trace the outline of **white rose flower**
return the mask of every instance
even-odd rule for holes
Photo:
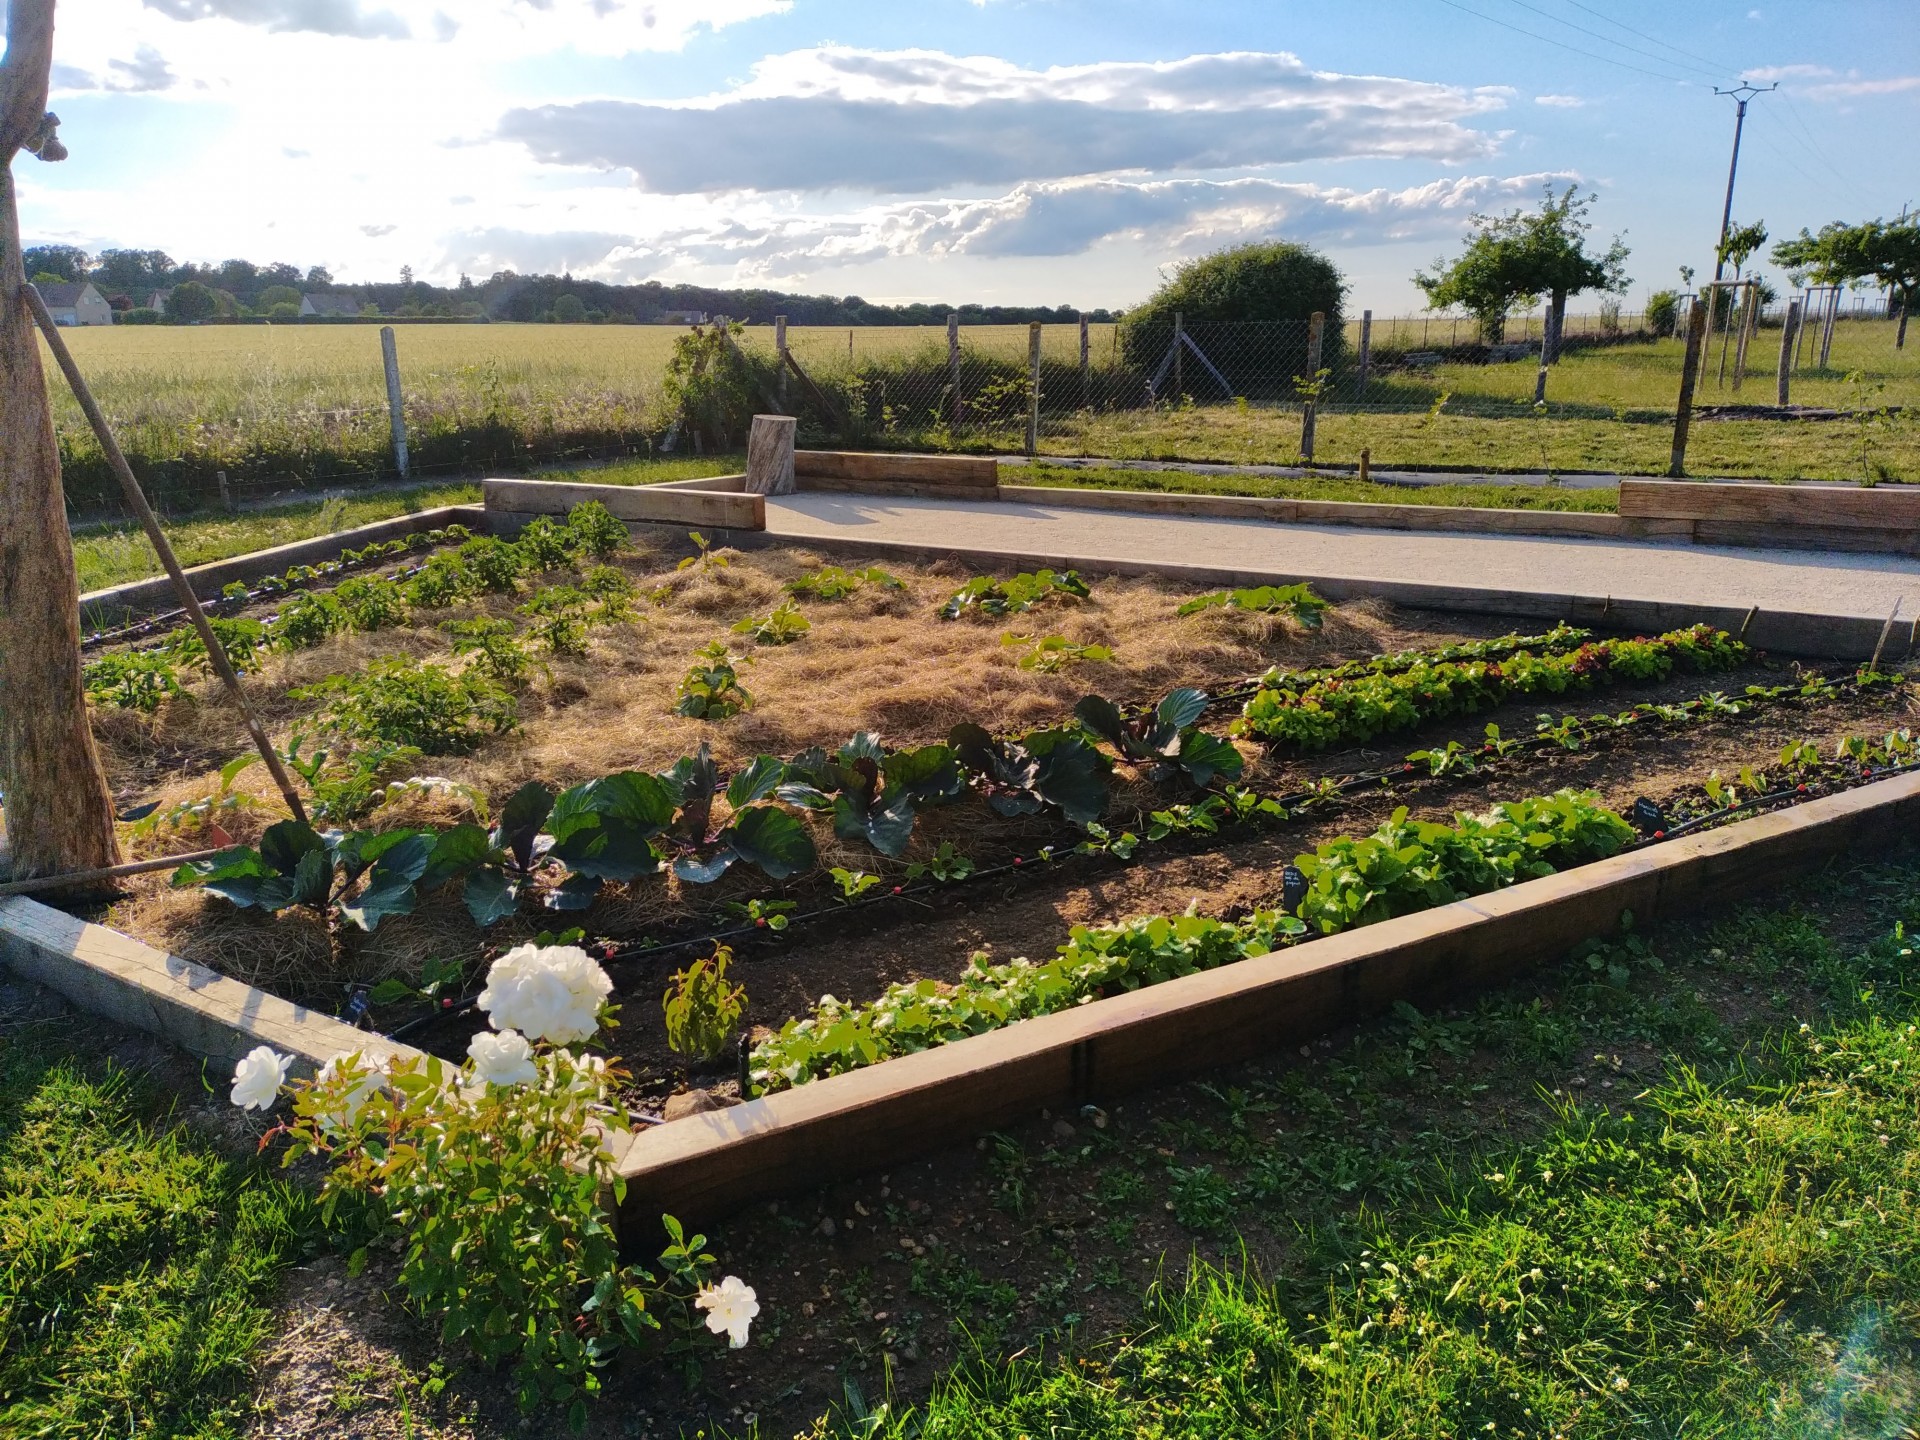
[[[497,1028],[518,1030],[528,1036],[558,1044],[586,1041],[597,1031],[599,1010],[613,989],[611,980],[602,967],[578,947],[541,947],[529,944],[514,948],[490,966],[486,985],[476,1001]]]
[[[293,1056],[280,1054],[267,1045],[261,1045],[249,1052],[236,1066],[230,1097],[231,1103],[245,1110],[270,1110],[275,1103],[293,1060]]]
[[[754,1289],[735,1276],[727,1276],[716,1286],[702,1287],[694,1302],[697,1308],[707,1311],[706,1326],[713,1334],[727,1333],[732,1350],[742,1348],[747,1344],[749,1326],[760,1310]]]
[[[323,1131],[331,1135],[340,1133],[354,1126],[368,1100],[386,1087],[382,1073],[365,1062],[360,1052],[336,1054],[320,1070],[315,1084],[325,1086],[344,1079],[350,1081],[340,1100],[315,1115]]]
[[[538,1072],[533,1060],[531,1047],[526,1037],[510,1029],[497,1033],[481,1032],[473,1037],[468,1052],[477,1079],[491,1085],[510,1086],[534,1083],[538,1078]]]

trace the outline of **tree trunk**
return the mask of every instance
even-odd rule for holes
[[[1906,336],[1908,316],[1912,305],[1912,296],[1903,296],[1900,303],[1900,310],[1898,324],[1896,332],[1896,350],[1903,349]]]
[[[48,395],[34,323],[21,297],[24,277],[11,158],[32,135],[45,106],[52,28],[52,0],[10,0],[7,63],[0,70],[0,777],[14,874],[25,877],[119,864],[113,805],[90,731],[81,670],[76,577]]]

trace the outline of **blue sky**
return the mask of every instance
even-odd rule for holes
[[[60,166],[17,163],[30,239],[161,248],[183,259],[287,260],[358,280],[561,269],[599,278],[753,284],[875,298],[1122,306],[1142,298],[1179,259],[1250,238],[1299,238],[1331,253],[1353,282],[1353,303],[1386,314],[1418,310],[1411,272],[1457,246],[1472,212],[1532,203],[1548,181],[1594,190],[1601,241],[1619,230],[1631,246],[1629,308],[1688,264],[1711,270],[1734,107],[1711,91],[1747,75],[1782,87],[1752,104],[1735,218],[1764,217],[1775,235],[1920,203],[1920,8],[1913,0],[1732,4],[1709,0],[1336,0],[1182,4],[1137,0],[386,0],[60,0],[54,99],[73,158]]]

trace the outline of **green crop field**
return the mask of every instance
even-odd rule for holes
[[[241,499],[271,489],[353,485],[393,475],[378,332],[371,325],[90,328],[70,333],[72,349],[151,493],[176,511],[212,503],[223,471]],[[504,325],[399,326],[398,346],[415,474],[446,478],[658,451],[672,424],[662,387],[677,327]],[[1323,403],[1317,460],[1351,464],[1366,447],[1377,465],[1664,472],[1681,355],[1677,340],[1572,351],[1551,371],[1545,412],[1532,408],[1535,361],[1375,369],[1361,398],[1349,363],[1336,370]],[[850,416],[851,433],[810,435],[809,441],[883,447],[1017,449],[1025,420],[1026,326],[966,327],[963,423],[953,425],[944,327],[791,328],[791,352]],[[1298,408],[1280,375],[1278,400],[1228,401],[1198,360],[1186,360],[1179,398],[1164,376],[1158,405],[1143,405],[1145,380],[1124,365],[1116,326],[1089,326],[1087,377],[1080,376],[1077,325],[1044,328],[1041,451],[1061,454],[1286,463],[1298,459]],[[1920,344],[1896,352],[1889,322],[1849,321],[1838,326],[1830,366],[1795,375],[1796,402],[1865,413],[1864,420],[1795,424],[1748,419],[1696,426],[1691,472],[1781,478],[1920,479]],[[117,488],[72,398],[56,384],[56,413],[72,506],[80,514],[114,509]],[[1698,403],[1771,403],[1778,331],[1760,332],[1741,391],[1710,378]],[[1254,327],[1206,341],[1218,349],[1239,344],[1250,366],[1275,327]],[[773,327],[752,326],[742,340],[749,352],[771,357]],[[1376,345],[1411,343],[1398,321],[1375,325]]]

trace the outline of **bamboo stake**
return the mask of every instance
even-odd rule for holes
[[[218,850],[202,850],[164,858],[49,876],[0,884],[0,896],[28,894],[97,881],[137,875],[212,858],[224,852]]]
[[[37,288],[31,282],[23,287],[24,299],[93,430],[129,504],[142,524],[207,652],[209,661],[226,687],[268,769],[294,817],[306,824],[308,816],[287,772],[247,700],[241,682],[182,569],[141,488]]]

